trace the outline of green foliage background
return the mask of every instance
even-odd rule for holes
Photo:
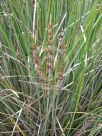
[[[35,0],[35,2],[30,0],[0,0],[0,135],[7,136],[78,136],[101,136],[102,132],[102,37],[101,39],[102,31],[102,4],[101,0]],[[47,95],[47,91],[46,86],[49,85],[47,79],[47,61],[48,53],[46,50],[48,46],[48,26],[51,21],[53,26],[52,41],[52,63],[53,67],[51,83],[49,91],[51,95]],[[62,64],[63,64],[64,70],[61,90],[59,96],[56,89],[57,83],[56,81]],[[32,53],[32,46],[34,46],[34,50],[39,63],[39,67],[44,75],[43,79],[40,79],[40,75],[37,75]],[[61,48],[57,61],[54,66],[55,58],[60,35],[63,29],[64,33],[64,36],[62,40],[61,46],[65,46],[65,51],[63,56],[63,49]]]

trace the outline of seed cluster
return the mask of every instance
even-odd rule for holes
[[[51,50],[52,46],[52,23],[49,23],[48,30],[48,48],[47,52],[48,50],[47,57],[47,66],[48,74],[47,72],[48,76],[48,80],[50,83],[51,79],[52,69],[53,68],[52,63],[52,48]]]
[[[39,62],[34,49],[34,46],[32,46],[32,54],[35,67],[36,72],[40,79],[43,79],[44,77],[43,73],[41,71],[39,64]]]
[[[59,38],[59,41],[57,51],[58,57],[60,55],[59,52],[60,54],[59,50],[61,49],[62,57],[62,62],[60,63],[62,63],[60,68],[57,80],[57,84],[56,87],[57,85],[56,91],[57,89],[57,94],[59,95],[61,91],[62,87],[62,82],[64,78],[63,76],[64,74],[64,58],[65,50],[65,46],[62,46],[64,45],[60,42],[63,42],[64,33],[63,29]]]

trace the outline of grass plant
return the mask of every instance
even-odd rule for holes
[[[102,136],[102,37],[102,4],[101,0],[0,0],[0,135],[3,136]]]

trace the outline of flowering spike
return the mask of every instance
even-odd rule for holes
[[[42,72],[41,71],[39,64],[38,57],[37,59],[36,54],[34,49],[35,49],[33,45],[32,47],[32,54],[35,67],[36,72],[40,79],[44,79],[44,76]]]
[[[52,46],[52,27],[53,27],[52,23],[49,23],[49,25],[48,24],[47,73],[48,74],[47,77],[48,77],[48,84],[49,84],[49,86],[50,86],[50,82],[51,82],[51,75],[52,75],[52,49],[51,49],[51,46]],[[48,88],[48,93],[50,93]],[[50,88],[50,87],[49,87]]]
[[[64,35],[64,31],[62,30],[59,40],[58,48],[57,49],[56,58],[54,59],[58,58],[59,53],[59,49],[61,49],[62,53],[62,62],[59,72],[57,80],[57,86],[56,91],[57,89],[57,94],[59,95],[62,88],[62,83],[64,76],[63,78],[64,72],[64,58],[65,50],[65,46],[61,46],[61,43],[63,39]]]

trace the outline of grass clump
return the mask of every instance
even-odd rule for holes
[[[33,1],[29,0],[1,0],[0,7],[0,134],[4,136],[80,136],[98,136],[102,134],[102,45],[101,47],[102,39],[101,37],[102,33],[102,5],[100,0],[78,0],[40,0]]]

